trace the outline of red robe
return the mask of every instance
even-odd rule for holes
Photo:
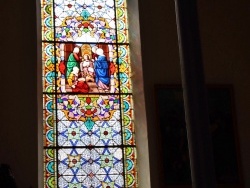
[[[88,93],[89,91],[89,87],[86,82],[82,81],[78,81],[76,86],[74,87],[76,88],[72,88],[72,92],[84,93]]]

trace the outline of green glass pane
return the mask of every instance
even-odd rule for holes
[[[52,149],[44,149],[44,187],[49,188],[55,188],[57,183],[56,183],[57,181],[56,176],[57,172],[56,155],[56,150]]]
[[[45,92],[54,92],[55,90],[55,77],[56,79],[55,72],[55,61],[54,54],[55,56],[54,50],[54,46],[51,44],[47,43],[43,43],[42,46],[42,52],[43,50],[42,57],[42,66],[43,72],[42,72],[43,90]]]
[[[117,7],[125,7],[126,9],[127,5],[126,0],[115,0],[116,6]]]
[[[56,130],[56,126],[55,115],[54,110],[51,112],[47,110],[43,110],[43,136],[44,138],[43,142],[45,147],[54,146],[56,145],[56,140],[55,136]]]
[[[43,97],[43,108],[46,112],[51,113],[53,113],[56,108],[55,103],[55,96],[53,95],[44,94]]]
[[[121,95],[122,107],[122,111],[123,135],[123,141],[125,145],[135,145],[135,137],[134,132],[135,134],[134,125],[134,115],[133,104],[132,95]]]
[[[126,164],[125,173],[125,182],[126,186],[124,187],[134,187],[132,188],[138,187],[137,177],[136,162],[137,159],[136,150],[134,147],[126,147],[124,150],[124,156],[125,154],[124,163]]]
[[[120,88],[122,93],[132,93],[131,73],[131,67],[129,55],[129,46],[125,45],[120,45],[118,48],[118,53],[119,57],[118,62],[119,66],[119,70]]]
[[[117,27],[117,31],[118,37],[117,39],[119,43],[127,43],[129,42],[128,37],[129,39],[128,32],[128,22],[127,9],[125,7],[121,6],[120,6],[116,8]]]
[[[54,32],[53,24],[54,26],[53,19],[53,6],[52,2],[43,0],[41,2],[41,18],[42,36],[42,40],[49,41],[53,41],[54,39]]]

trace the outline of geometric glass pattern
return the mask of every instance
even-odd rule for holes
[[[41,6],[42,38],[42,61],[43,105],[43,124],[44,188],[133,188],[138,187],[136,164],[135,132],[133,100],[131,78],[131,68],[129,44],[127,8],[126,0],[40,0]]]

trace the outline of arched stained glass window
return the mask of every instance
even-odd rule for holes
[[[44,187],[53,188],[57,187],[64,188],[108,188],[137,187],[136,156],[134,133],[134,118],[131,79],[131,69],[129,53],[127,14],[126,0],[41,0],[42,36],[43,116],[44,136],[43,140],[44,170]]]

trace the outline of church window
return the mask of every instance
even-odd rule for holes
[[[136,154],[134,130],[134,114],[131,75],[130,52],[129,46],[127,8],[126,0],[41,0],[42,46],[43,122],[44,188],[112,188],[137,187]]]

